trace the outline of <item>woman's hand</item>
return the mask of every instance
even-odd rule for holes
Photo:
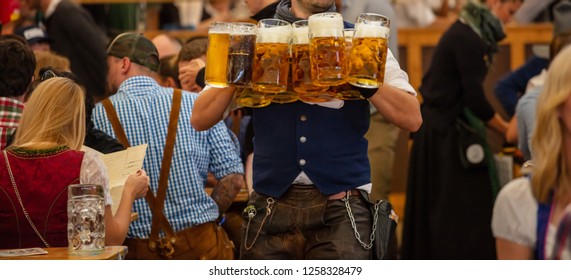
[[[130,175],[127,179],[125,183],[125,187],[124,192],[127,192],[133,195],[134,199],[137,199],[145,196],[149,188],[150,179],[149,178],[144,170],[140,170],[136,173]]]

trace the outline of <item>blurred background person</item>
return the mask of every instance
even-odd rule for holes
[[[544,87],[545,80],[547,76],[547,70],[545,67],[542,72],[534,77],[529,81],[524,95],[517,101],[515,116],[510,123],[506,138],[512,142],[517,142],[519,148],[525,160],[530,160],[532,157],[532,151],[530,147],[531,136],[535,126],[537,106],[537,99]],[[565,0],[554,7],[554,19],[553,38],[550,44],[549,51],[549,57],[553,58],[563,47],[571,43],[571,2]]]
[[[178,55],[170,55],[160,59],[160,64],[159,69],[155,78],[160,85],[164,87],[181,88],[179,77],[178,66],[177,64],[178,60]]]
[[[74,2],[67,0],[20,0],[33,9],[40,11],[43,17],[42,21],[51,40],[51,49],[55,52],[66,57],[70,60],[72,72],[78,77],[81,84],[85,86],[87,93],[97,100],[101,99],[105,96],[106,74],[107,73],[106,62],[105,47],[107,43],[107,38],[96,24],[90,14],[83,8]]]
[[[159,60],[167,56],[176,55],[179,53],[182,47],[182,44],[180,40],[167,34],[162,33],[156,36],[151,40],[157,49],[159,56]]]
[[[50,38],[44,30],[39,27],[35,25],[23,27],[15,30],[14,34],[21,36],[26,39],[28,44],[33,51],[51,51],[50,42]]]
[[[194,92],[200,92],[204,86],[204,74],[206,63],[206,54],[208,41],[208,37],[194,37],[187,41],[183,46],[178,56],[178,76],[182,89]],[[202,82],[197,83],[197,78]]]
[[[30,48],[26,44],[14,39],[0,39],[0,135],[0,150],[5,149],[8,137],[12,135],[18,126],[24,106],[25,97],[30,90],[34,77],[34,70],[36,63],[34,54]]]
[[[495,54],[498,50],[498,42],[505,37],[503,27],[517,9],[517,0],[483,0],[469,2],[461,9],[459,19],[443,34],[435,50],[428,70],[422,80],[420,91],[423,96],[422,112],[424,123],[414,137],[411,153],[406,200],[402,252],[402,259],[494,259],[496,255],[493,236],[490,227],[494,197],[494,191],[498,191],[499,185],[492,154],[487,147],[485,125],[504,136],[508,125],[491,106],[484,95],[483,82]],[[461,132],[456,125],[460,121],[467,123],[483,143],[466,160],[472,163],[479,163],[486,166],[481,168],[470,168],[464,165],[461,157],[464,152],[459,136]]]
[[[556,231],[566,208],[571,204],[571,78],[571,47],[567,46],[557,55],[550,65],[544,87],[537,100],[537,120],[531,143],[533,150],[534,167],[531,176],[514,179],[501,190],[495,203],[492,226],[497,246],[497,255],[499,259],[552,259]]]

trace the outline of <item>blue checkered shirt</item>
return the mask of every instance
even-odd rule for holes
[[[223,121],[208,130],[200,132],[193,129],[190,123],[191,113],[197,94],[183,91],[182,102],[164,209],[165,214],[174,231],[216,220],[219,215],[217,205],[204,190],[208,170],[218,179],[232,173],[243,174],[243,166],[236,148]],[[143,167],[150,178],[150,186],[155,195],[158,188],[158,183],[171,107],[173,89],[161,87],[151,77],[137,76],[128,79],[121,84],[116,94],[110,97],[129,141],[132,146],[148,143],[148,148]],[[130,224],[128,238],[148,238],[152,221],[151,211],[145,199],[137,199],[132,210],[139,213],[139,218]],[[96,127],[114,137],[114,132],[101,104],[97,104],[93,113],[93,120]]]

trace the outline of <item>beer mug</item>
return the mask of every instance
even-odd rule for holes
[[[359,100],[364,98],[359,91],[354,89],[349,83],[344,83],[344,84],[332,87],[332,91],[336,93],[336,97],[343,100]],[[346,49],[346,53],[350,55],[352,48],[352,42],[355,30],[354,28],[343,29],[343,34],[345,39]],[[350,66],[350,59],[346,59],[346,66],[348,70]]]
[[[272,102],[272,98],[266,94],[261,92],[255,91],[251,88],[241,88],[237,90],[235,100],[236,104],[243,107],[258,108],[268,106]]]
[[[289,59],[288,64],[288,71],[289,73],[288,78],[287,89],[284,91],[277,93],[268,95],[270,96],[273,103],[277,103],[282,104],[294,102],[298,100],[299,100],[299,95],[293,89],[293,85],[291,79],[292,75],[291,74],[291,59]]]
[[[310,52],[311,74],[314,85],[323,86],[333,86],[342,84],[346,82],[347,74],[347,70],[345,66],[346,53],[345,46],[345,41],[343,35],[343,19],[340,13],[321,13],[312,15],[308,19],[310,42]]]
[[[256,34],[256,40],[252,79],[252,90],[267,93],[277,93],[286,91],[287,87],[289,67],[291,26],[288,22],[278,19],[261,19],[258,24]]]
[[[105,223],[104,212],[105,214],[104,192],[103,187],[99,185],[87,184],[76,184],[68,186],[68,202],[67,206],[68,220],[67,231],[68,229],[68,251],[70,255],[95,255],[104,251],[105,247]]]
[[[215,22],[211,24],[208,33],[208,37],[207,60],[205,72],[205,83],[210,86],[218,88],[227,87],[227,69],[228,53],[230,37],[230,30],[231,24],[224,22]]]
[[[228,55],[227,80],[229,85],[237,87],[250,87],[252,80],[253,56],[255,50],[256,30],[256,25],[249,23],[232,23],[229,45]]]
[[[383,84],[386,60],[388,49],[388,41],[390,21],[387,17],[381,15],[369,13],[363,13],[357,19],[353,41],[353,45],[349,61],[349,76],[348,81],[353,85],[365,88],[377,88]]]
[[[293,86],[293,91],[299,94],[300,99],[307,102],[326,102],[336,97],[330,92],[328,92],[328,87],[322,86],[317,86],[312,83],[309,47],[309,37],[308,20],[300,20],[292,23],[292,44],[291,48],[292,54],[292,73],[291,78]]]

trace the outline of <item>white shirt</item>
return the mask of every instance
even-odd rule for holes
[[[492,229],[494,237],[503,239],[528,247],[532,250],[535,250],[537,238],[536,233],[538,204],[532,193],[531,185],[528,178],[522,177],[513,180],[503,187],[497,197],[494,207],[492,221]],[[550,222],[547,231],[545,249],[545,257],[550,259],[555,242],[557,227]]]

